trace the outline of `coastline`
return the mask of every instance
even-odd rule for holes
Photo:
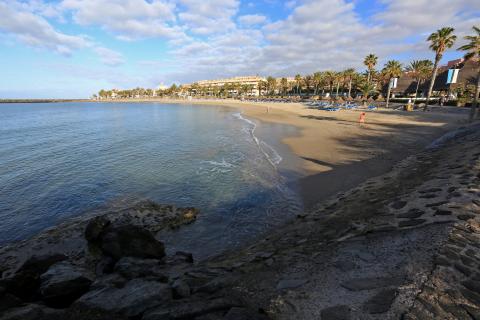
[[[413,112],[409,113],[384,109],[367,113],[365,125],[358,124],[359,110],[348,110],[333,112],[311,109],[300,103],[290,103],[258,102],[227,100],[198,100],[158,99],[136,100],[120,100],[104,101],[110,103],[158,103],[220,106],[240,110],[244,116],[265,122],[289,125],[298,128],[299,134],[285,137],[282,140],[299,159],[300,167],[294,174],[299,177],[299,190],[306,210],[314,208],[316,204],[338,193],[349,189],[370,178],[388,172],[396,162],[420,151],[443,134],[464,124],[467,116],[459,113],[423,112]]]

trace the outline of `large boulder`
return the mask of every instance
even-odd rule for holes
[[[94,243],[98,242],[101,238],[102,235],[110,224],[112,222],[106,218],[102,216],[98,216],[90,220],[87,225],[85,231],[85,239],[90,243]]]
[[[143,279],[135,279],[126,283],[124,287],[120,288],[112,287],[107,287],[89,292],[74,303],[74,308],[79,308],[105,311],[129,317],[136,317],[140,315],[148,309],[162,305],[171,300],[172,296],[170,287],[166,284],[155,281],[151,281]]]
[[[41,283],[40,288],[40,292],[47,305],[54,307],[66,307],[81,296],[88,291],[92,281],[90,277],[84,269],[73,265],[68,262],[64,261],[55,264],[48,269],[48,271],[41,275],[40,279]]]
[[[51,255],[33,256],[26,260],[17,270],[12,276],[2,280],[3,285],[6,287],[6,291],[13,294],[22,299],[28,301],[34,300],[37,294],[40,283],[40,275],[46,272],[50,266],[56,263],[68,259],[64,254],[52,254]]]
[[[126,256],[131,257],[160,259],[165,256],[165,249],[163,243],[155,239],[150,231],[134,225],[126,225],[124,226],[107,228],[101,240],[101,248],[105,255],[110,256],[116,260]]]

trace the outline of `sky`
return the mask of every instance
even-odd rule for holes
[[[363,60],[369,52],[379,56],[379,69],[388,59],[396,59],[405,64],[414,59],[433,59],[433,53],[429,51],[426,39],[430,33],[444,26],[454,27],[458,40],[454,48],[446,52],[443,62],[462,57],[455,49],[464,42],[463,37],[470,32],[472,25],[480,25],[480,0],[260,0],[144,0],[0,0],[0,98],[87,98],[101,89],[142,87],[155,88],[161,85],[191,83],[199,80],[235,76],[255,75],[279,77],[310,74],[316,71],[353,68],[364,71]]]

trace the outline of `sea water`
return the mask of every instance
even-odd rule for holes
[[[151,103],[57,103],[53,104],[0,104],[0,245],[28,237],[69,218],[78,216],[107,203],[126,196],[152,199],[160,203],[197,207],[201,212],[198,221],[173,233],[160,235],[171,250],[187,250],[203,256],[209,256],[248,240],[281,223],[300,210],[301,204],[294,185],[289,181],[286,158],[294,158],[280,141],[281,137],[295,132],[293,127],[263,123],[245,117],[239,110],[210,106],[176,105]]]

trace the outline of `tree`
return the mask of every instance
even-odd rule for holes
[[[268,94],[273,95],[276,88],[276,79],[270,76],[267,79],[267,90]]]
[[[289,86],[288,87],[288,82],[287,78],[281,78],[280,84],[283,95],[286,95],[287,91]]]
[[[357,88],[362,94],[362,99],[365,106],[366,106],[366,103],[369,96],[374,94],[375,92],[375,86],[367,80],[366,81],[364,80],[358,84]]]
[[[334,80],[336,84],[336,98],[338,98],[339,92],[340,83],[343,81],[343,74],[340,72],[335,72],[334,75]]]
[[[470,42],[457,49],[459,50],[466,51],[465,58],[466,60],[475,59],[480,59],[480,27],[473,26],[474,35],[465,36],[464,39]],[[478,108],[480,89],[480,67],[477,76],[477,81],[475,90],[474,99],[471,110],[470,115],[470,122],[478,116]]]
[[[402,66],[400,62],[396,60],[391,60],[386,63],[382,72],[383,73],[386,80],[388,80],[388,88],[387,93],[386,108],[390,107],[389,106],[389,103],[391,90],[392,84],[391,86],[392,79],[400,77],[402,73]]]
[[[368,74],[367,78],[367,82],[370,83],[371,79],[372,72],[373,72],[378,60],[378,58],[377,56],[373,54],[370,54],[366,56],[364,60],[364,65],[367,66]]]
[[[421,82],[426,80],[427,78],[431,76],[432,71],[433,67],[433,63],[429,60],[414,60],[406,67],[406,71],[410,73],[412,77],[414,77],[417,83],[415,92],[414,103],[415,105],[417,97],[419,86]]]
[[[455,28],[448,27],[444,27],[431,34],[427,39],[427,41],[430,41],[430,49],[435,52],[435,57],[433,69],[432,76],[427,95],[426,104],[424,110],[425,112],[427,108],[429,103],[430,98],[432,94],[434,83],[437,75],[439,62],[442,58],[444,53],[447,49],[452,47],[457,37],[453,33]]]
[[[336,73],[333,71],[326,71],[325,74],[325,79],[329,86],[329,92],[331,96],[333,89],[333,85],[335,81],[336,77]]]
[[[297,94],[301,95],[301,88],[302,76],[299,74],[298,73],[295,77],[297,92]]]
[[[309,75],[306,75],[303,80],[304,83],[306,88],[305,87],[307,95],[311,94],[310,93],[310,90],[313,84],[313,76]]]
[[[355,69],[351,68],[344,70],[343,72],[343,76],[344,80],[348,83],[348,93],[347,97],[350,98],[351,98],[351,94],[352,86],[353,81],[356,75],[356,73]]]
[[[258,83],[259,96],[260,95],[262,95],[262,92],[266,91],[267,87],[267,82],[262,80],[261,79]]]
[[[319,88],[323,81],[324,81],[324,77],[322,72],[315,72],[312,79],[314,88],[314,95],[318,95]]]

